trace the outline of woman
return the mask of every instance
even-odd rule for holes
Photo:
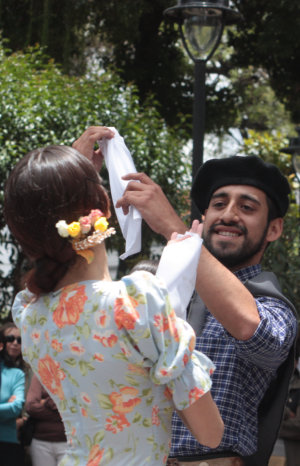
[[[7,322],[2,326],[1,330],[3,334],[5,343],[5,350],[3,353],[3,357],[5,364],[9,367],[15,367],[20,368],[25,373],[27,369],[27,366],[22,356],[21,345],[21,340],[20,331],[17,327],[13,322]]]
[[[67,444],[64,430],[64,426],[56,406],[49,394],[43,387],[36,376],[37,375],[33,375],[29,389],[27,394],[25,407],[26,411],[34,422],[33,438],[30,447],[30,453],[32,462],[32,466],[57,466],[65,453]]]
[[[76,141],[75,146],[81,152],[65,146],[52,146],[30,152],[16,166],[9,177],[5,192],[5,215],[9,228],[33,263],[33,268],[27,279],[27,289],[17,295],[13,308],[13,317],[22,333],[23,354],[57,405],[65,426],[69,446],[60,466],[76,464],[94,466],[99,464],[124,465],[164,465],[169,451],[172,412],[175,406],[199,441],[213,447],[219,445],[223,432],[223,424],[216,406],[210,395],[212,364],[205,356],[193,350],[195,337],[192,329],[187,323],[177,318],[170,307],[167,292],[152,274],[145,272],[136,272],[114,283],[110,279],[104,242],[115,231],[107,228],[107,219],[110,215],[109,199],[97,171],[101,165],[101,153],[93,150],[96,140],[113,137],[113,132],[106,127],[91,127]]]
[[[14,365],[20,351],[21,339],[19,330],[6,326],[0,329],[0,460],[2,466],[24,465],[24,451],[18,440],[16,422],[21,413],[24,402],[25,384],[25,373]]]

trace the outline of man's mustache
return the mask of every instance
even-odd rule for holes
[[[213,233],[217,227],[221,226],[228,227],[233,227],[239,230],[242,234],[246,235],[248,232],[247,228],[243,226],[239,225],[234,222],[228,222],[220,221],[220,222],[213,224],[209,229],[208,233]]]

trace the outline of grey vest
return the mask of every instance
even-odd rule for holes
[[[271,454],[277,437],[282,418],[284,406],[287,398],[290,379],[294,370],[295,347],[292,346],[287,358],[278,369],[276,378],[272,381],[263,398],[259,406],[258,413],[258,447],[257,452],[250,456],[243,457],[245,466],[267,466]],[[293,304],[282,294],[280,285],[275,275],[271,272],[262,272],[251,279],[243,283],[255,298],[263,296],[277,298],[285,302],[293,311],[295,315],[297,315]],[[187,320],[194,329],[197,336],[200,336],[205,324],[205,306],[199,295],[195,292],[193,296],[189,307]]]

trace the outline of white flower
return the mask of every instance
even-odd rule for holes
[[[60,236],[65,238],[69,236],[68,227],[68,225],[65,220],[61,220],[57,222],[56,225],[55,225],[58,231],[58,233]]]

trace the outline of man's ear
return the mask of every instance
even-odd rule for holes
[[[266,238],[266,239],[268,242],[272,242],[276,240],[282,235],[283,229],[283,222],[284,224],[283,218],[279,217],[272,220],[270,222],[267,233]]]

